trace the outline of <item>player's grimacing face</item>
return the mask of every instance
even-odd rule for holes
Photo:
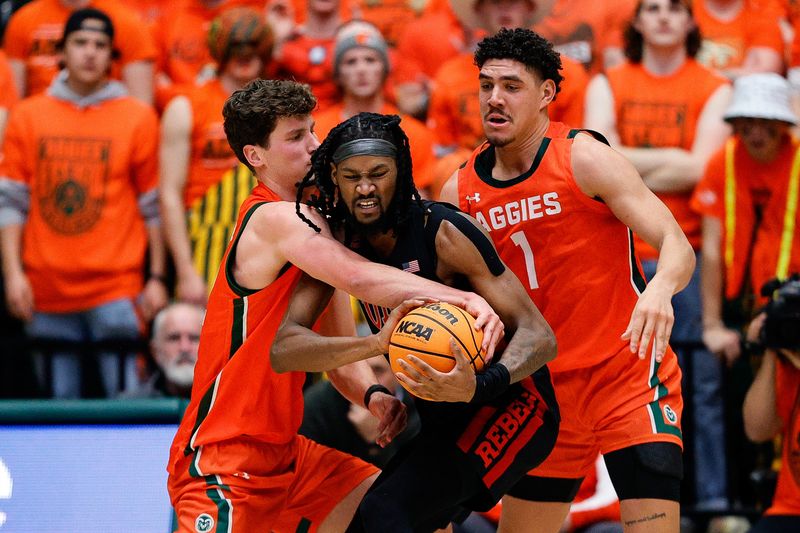
[[[479,78],[480,88],[479,92],[480,110],[484,131],[488,141],[495,146],[501,147],[510,144],[531,130],[538,119],[543,102],[543,82],[526,68],[524,64],[510,59],[491,59],[486,61],[480,71]]]
[[[397,166],[394,158],[386,156],[360,155],[343,160],[338,165],[334,165],[332,177],[339,190],[340,197],[358,223],[367,226],[375,224],[381,221],[395,194],[397,179]]]

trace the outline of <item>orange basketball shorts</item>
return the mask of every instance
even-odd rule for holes
[[[212,532],[245,533],[260,531],[279,533],[314,532],[338,503],[368,477],[378,472],[377,468],[357,458],[324,446],[298,435],[288,444],[271,444],[245,437],[202,446],[193,454],[183,458],[177,463],[175,473],[168,478],[168,489],[177,517],[179,532],[196,533]]]
[[[555,447],[547,459],[528,474],[543,477],[576,478],[583,477],[593,468],[598,453],[607,453],[634,445],[651,442],[672,442],[682,447],[681,420],[683,404],[681,393],[681,373],[675,353],[669,348],[660,364],[655,362],[654,354],[642,361],[626,347],[614,356],[595,366],[551,373],[561,414],[561,425]]]

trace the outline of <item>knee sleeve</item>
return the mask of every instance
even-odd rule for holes
[[[507,493],[509,496],[528,501],[556,503],[569,503],[573,501],[584,478],[561,478],[543,477],[527,475],[518,481]]]
[[[648,498],[680,501],[680,486],[683,475],[682,451],[677,444],[663,442],[653,442],[633,446],[605,454],[604,457],[608,471],[620,500]]]

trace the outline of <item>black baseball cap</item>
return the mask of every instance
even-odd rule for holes
[[[59,42],[59,46],[63,48],[66,39],[70,33],[82,30],[94,31],[106,34],[113,44],[114,34],[114,26],[109,16],[103,11],[93,8],[83,8],[75,11],[70,15],[65,24],[62,38]]]

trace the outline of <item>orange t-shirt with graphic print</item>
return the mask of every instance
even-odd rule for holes
[[[42,93],[50,84],[58,71],[58,59],[56,51],[56,44],[62,37],[64,26],[72,11],[58,0],[35,0],[21,7],[10,19],[4,36],[4,48],[9,58],[22,61],[26,64],[26,96]],[[155,60],[157,55],[151,35],[148,31],[143,31],[143,23],[138,14],[114,0],[92,0],[87,7],[92,7],[107,13],[115,27],[114,48],[120,52],[120,59],[113,62],[112,77],[119,79],[121,71],[121,67],[129,63],[146,60]]]
[[[604,50],[609,47],[622,47],[622,32],[629,19],[633,16],[636,0],[619,0],[615,2],[598,2],[594,0],[559,0],[554,6],[550,14],[532,27],[535,31],[552,42],[556,50],[583,65],[588,72],[595,73],[602,71],[604,66]]]
[[[433,85],[428,113],[428,126],[434,133],[438,146],[455,146],[472,150],[484,140],[484,134],[479,106],[479,70],[474,64],[472,54],[461,54],[444,63],[437,73]],[[561,84],[561,89],[556,98],[550,105],[548,113],[551,121],[562,122],[576,126],[582,125],[583,117],[585,88],[588,83],[588,77],[581,65],[563,55],[561,75],[565,77]]]
[[[400,113],[399,109],[386,102],[379,112],[383,114],[393,114],[401,116],[401,127],[409,138],[409,142],[413,168],[413,176],[416,187],[420,189],[430,186],[433,176],[433,167],[435,163],[435,158],[433,149],[434,141],[432,133],[420,122],[412,117]],[[314,112],[315,126],[315,131],[319,139],[325,139],[332,128],[347,119],[343,114],[344,105],[340,102],[328,107],[325,111]]]
[[[749,49],[753,47],[764,47],[774,49],[783,59],[784,55],[784,45],[781,30],[777,19],[770,10],[763,11],[757,9],[745,2],[739,14],[728,22],[717,19],[706,9],[703,0],[693,3],[694,18],[703,40],[701,48],[696,57],[699,62],[708,67],[722,70],[723,69],[741,66]]]
[[[208,189],[220,181],[225,172],[237,166],[238,161],[227,140],[223,126],[222,108],[229,95],[217,78],[201,86],[191,89],[187,94],[192,110],[191,152],[187,180],[184,190],[184,204],[188,209],[193,202],[204,195]]]
[[[23,265],[32,287],[36,311],[48,312],[72,312],[85,310],[118,298],[133,298],[141,291],[147,239],[145,226],[137,202],[140,195],[154,191],[157,184],[157,155],[158,125],[154,110],[132,97],[117,98],[83,108],[44,94],[21,101],[12,111],[4,143],[5,156],[0,170],[0,174],[28,186],[30,191],[30,209],[23,230],[22,255]]]
[[[654,76],[640,64],[625,63],[608,71],[607,75],[614,99],[617,128],[622,146],[637,148],[662,148],[673,147],[691,151],[695,138],[697,123],[707,101],[716,90],[728,81],[690,58],[676,72],[667,76]],[[700,217],[689,208],[691,191],[683,193],[656,193],[672,212],[695,250],[699,250],[701,234]],[[636,248],[641,259],[657,259],[658,252],[637,237]]]
[[[787,138],[775,160],[769,163],[760,163],[751,157],[742,143],[736,140],[733,152],[733,163],[736,199],[734,216],[733,259],[731,266],[725,269],[725,297],[731,299],[738,297],[743,285],[745,273],[749,263],[752,290],[758,301],[765,304],[765,299],[760,296],[760,288],[767,281],[776,277],[781,245],[792,164],[800,144]],[[728,230],[726,226],[727,209],[725,202],[726,163],[726,145],[708,161],[704,175],[695,189],[691,204],[692,208],[700,214],[718,219],[722,227],[722,255],[724,259],[728,237]],[[800,230],[794,227],[788,273],[800,272]],[[752,258],[748,261],[747,257],[756,217],[756,205],[760,205],[762,216],[752,247]]]
[[[334,38],[321,39],[308,37],[300,33],[296,33],[283,44],[279,55],[276,59],[276,78],[292,80],[308,84],[317,100],[317,109],[321,111],[335,103],[339,95],[339,91],[333,78],[333,58]]]
[[[790,364],[778,358],[776,362],[776,378],[775,382],[776,392],[777,413],[783,423],[782,454],[781,469],[778,475],[777,484],[771,507],[764,514],[769,515],[800,515],[800,371]]]

